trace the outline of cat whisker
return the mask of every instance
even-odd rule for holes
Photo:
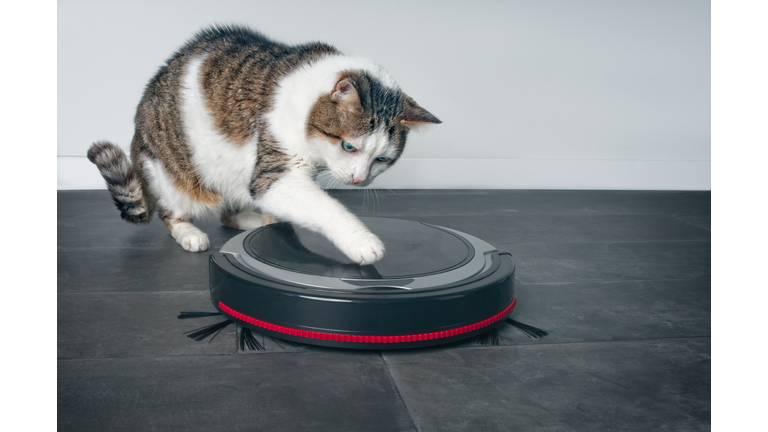
[[[380,193],[384,191],[388,192],[395,200],[395,202],[399,203],[400,199],[400,194],[399,194],[393,190],[388,188],[383,188],[385,189],[379,189]],[[382,201],[385,202],[385,199],[390,197],[384,197],[382,194]]]
[[[381,189],[379,188],[377,182],[379,181],[375,178],[371,185],[371,192],[375,200],[374,211],[377,214],[381,209],[381,203],[383,202],[381,194]]]
[[[377,212],[378,202],[378,198],[376,193],[375,184],[375,179],[371,184],[371,189],[369,189],[371,197],[372,202],[373,212],[375,215]]]
[[[363,210],[367,213],[369,212],[369,208],[371,207],[371,190],[367,188],[366,188],[362,190],[366,191],[365,192],[365,201],[363,201],[364,206]]]

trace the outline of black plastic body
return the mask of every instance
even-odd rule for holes
[[[249,323],[232,315],[222,308],[223,304],[245,315],[273,324],[306,331],[348,335],[386,336],[415,334],[446,331],[477,323],[499,314],[511,305],[514,299],[514,263],[510,255],[493,252],[491,267],[468,279],[441,286],[413,291],[398,289],[388,290],[384,285],[372,290],[333,291],[298,286],[255,273],[227,253],[212,253],[209,262],[211,299],[215,307],[235,321],[262,333],[297,342],[333,347],[363,349],[401,349],[449,343],[470,337],[492,328],[503,320],[461,334],[437,339],[394,343],[369,343],[307,338],[269,330]]]

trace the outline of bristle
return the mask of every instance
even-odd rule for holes
[[[209,336],[213,335],[208,342],[210,343],[218,334],[222,330],[233,322],[230,319],[216,324],[206,326],[193,330],[184,333],[189,337],[197,341],[201,341]]]
[[[270,336],[270,340],[271,338],[279,347],[284,349],[280,342],[282,342],[290,346],[297,348],[303,346],[303,344],[283,339],[275,338]]]
[[[498,332],[497,328],[492,329],[478,335],[477,339],[477,343],[484,345],[493,345],[497,346],[500,345],[502,338]]]
[[[199,311],[181,311],[177,318],[180,319],[184,319],[204,317],[221,315],[221,312],[215,311],[217,312]]]
[[[304,346],[303,345],[303,344],[287,340],[281,339],[283,341],[289,345],[296,348]]]
[[[250,328],[240,326],[239,347],[241,351],[248,351],[257,350],[261,351],[265,350],[264,346],[259,342],[253,334]]]
[[[528,325],[518,322],[511,318],[507,318],[506,321],[507,322],[520,330],[525,334],[532,339],[537,339],[541,337],[547,336],[549,333],[544,330]]]

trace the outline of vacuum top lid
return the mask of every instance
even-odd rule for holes
[[[488,255],[497,251],[493,246],[472,236],[456,231],[423,223],[397,219],[361,218],[365,225],[383,241],[387,251],[381,260],[371,265],[361,266],[351,261],[324,236],[289,223],[278,223],[261,227],[234,237],[222,247],[221,252],[233,254],[238,260],[256,273],[304,286],[332,289],[357,289],[385,285],[390,288],[414,289],[458,281],[473,276],[489,266],[491,259]]]
[[[244,240],[244,248],[248,255],[258,260],[287,270],[319,276],[332,276],[348,278],[396,278],[422,276],[442,272],[459,266],[471,259],[474,251],[471,245],[459,236],[450,232],[420,223],[391,219],[370,219],[367,225],[372,232],[376,233],[385,245],[386,252],[383,258],[372,265],[362,266],[352,262],[324,236],[286,223],[279,223],[265,229],[255,231]]]

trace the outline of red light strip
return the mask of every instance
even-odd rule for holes
[[[427,333],[404,335],[380,336],[355,335],[308,331],[277,325],[253,318],[236,311],[220,301],[219,308],[224,312],[237,319],[268,330],[289,335],[315,339],[359,343],[396,343],[413,342],[446,338],[477,330],[497,322],[506,317],[512,310],[516,304],[516,298],[513,298],[509,305],[499,313],[482,321],[472,324],[452,329],[442,331]]]

